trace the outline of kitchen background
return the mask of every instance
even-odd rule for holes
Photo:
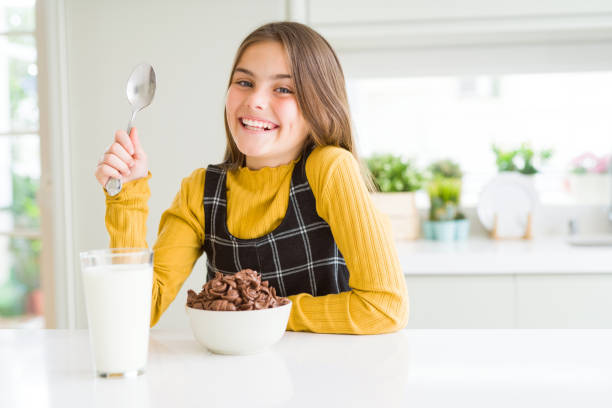
[[[612,136],[612,3],[602,0],[487,1],[483,0],[449,1],[284,0],[182,1],[4,0],[0,4],[0,327],[87,327],[77,253],[109,245],[104,223],[104,196],[92,173],[99,157],[130,117],[124,86],[132,67],[145,60],[155,67],[158,83],[155,101],[135,119],[153,172],[147,240],[153,246],[161,213],[169,206],[183,178],[196,168],[221,160],[225,143],[222,117],[225,90],[234,53],[244,36],[264,22],[289,19],[309,24],[330,40],[343,65],[360,153],[368,162],[383,193],[372,197],[392,222],[411,300],[411,319],[407,328],[612,328],[612,246],[610,159]],[[184,306],[187,288],[200,288],[205,277],[202,257],[157,328],[188,327]]]

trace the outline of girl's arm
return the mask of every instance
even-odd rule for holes
[[[294,304],[287,330],[327,333],[370,334],[393,332],[406,326],[408,319],[408,296],[404,277],[401,270],[389,222],[374,206],[360,173],[359,166],[351,153],[341,148],[329,146],[314,150],[307,163],[306,171],[317,202],[317,212],[330,226],[336,242],[346,262],[350,275],[349,280],[350,292],[314,297],[309,294],[300,294],[289,297]]]
[[[152,296],[151,327],[155,325],[163,313],[176,296],[182,285],[191,272],[195,263],[203,251],[202,244],[204,236],[203,219],[203,207],[202,203],[205,169],[198,169],[182,181],[181,188],[170,207],[161,216],[157,240],[154,246],[154,276]],[[147,201],[150,196],[148,180],[151,176],[150,172],[147,177],[126,183],[120,193],[113,197],[106,195],[106,226],[110,236],[110,247],[148,247],[146,240],[146,221],[148,213]]]

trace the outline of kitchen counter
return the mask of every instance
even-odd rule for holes
[[[530,240],[494,240],[483,237],[481,238],[471,238],[466,241],[446,243],[426,240],[406,241],[395,241],[401,265],[405,275],[449,275],[472,274],[612,274],[612,247],[585,247],[568,245],[565,237],[541,237]]]
[[[223,356],[211,354],[197,344],[190,331],[169,331],[152,329],[148,364],[145,376],[128,379],[101,379],[94,376],[87,330],[0,330],[0,407],[232,407],[286,406],[299,407],[439,407],[458,406],[481,407],[567,407],[571,406],[612,407],[612,330],[403,330],[394,334],[371,336],[326,335],[289,332],[270,351],[250,356]]]

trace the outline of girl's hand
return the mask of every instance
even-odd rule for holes
[[[99,183],[104,187],[110,178],[121,178],[123,184],[147,176],[148,172],[147,158],[139,140],[137,128],[132,128],[129,137],[125,130],[118,130],[115,134],[115,140],[104,153],[95,169],[95,176]]]

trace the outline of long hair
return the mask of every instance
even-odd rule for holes
[[[290,65],[291,75],[294,80],[298,106],[310,129],[302,152],[311,145],[320,146],[332,145],[341,147],[351,152],[359,164],[363,179],[369,191],[375,190],[371,175],[364,163],[359,159],[353,136],[344,76],[341,66],[336,54],[328,42],[317,32],[306,25],[294,22],[275,22],[266,24],[256,29],[246,37],[238,48],[230,74],[229,87],[238,62],[247,48],[256,43],[266,41],[275,41],[282,44],[287,53]],[[224,159],[224,165],[231,170],[239,168],[245,161],[245,156],[238,148],[231,135],[227,120],[226,112],[223,112],[227,143]]]

